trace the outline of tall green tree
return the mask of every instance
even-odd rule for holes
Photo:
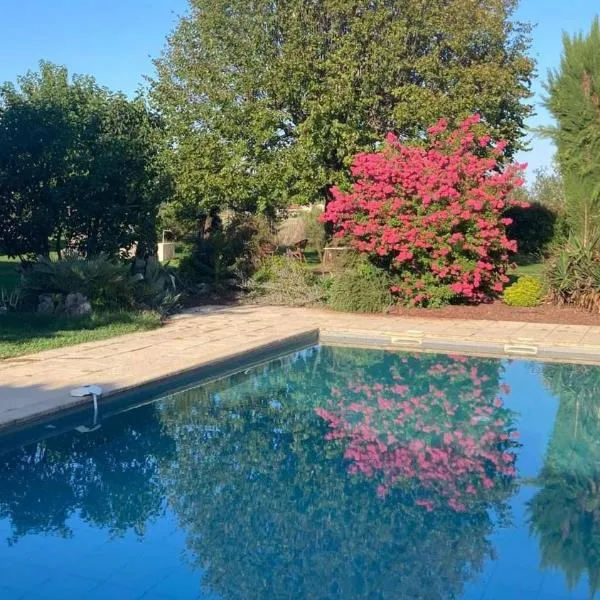
[[[441,116],[454,120],[479,111],[493,134],[509,141],[509,156],[520,147],[525,118],[532,112],[527,100],[534,65],[528,55],[530,26],[513,21],[516,0],[190,0],[189,10],[176,27],[162,56],[155,62],[158,75],[152,86],[152,98],[165,120],[169,138],[168,155],[176,180],[179,205],[189,217],[191,205],[200,215],[216,208],[272,211],[278,206],[326,199],[330,186],[344,183],[351,158],[357,151],[374,149],[388,131],[417,139],[428,125]]]
[[[159,119],[150,112],[141,98],[132,100],[99,86],[92,77],[75,76],[71,79],[65,68],[42,61],[38,72],[30,72],[18,79],[17,84],[5,83],[0,88],[0,252],[13,256],[48,255],[50,251],[73,247],[90,256],[102,252],[113,254],[129,249],[137,241],[141,250],[155,243],[155,223],[158,205],[168,191],[168,180],[164,177],[159,161],[161,131]]]
[[[547,94],[545,105],[556,120],[556,126],[545,131],[557,145],[557,158],[564,180],[566,199],[566,216],[571,232],[579,237],[584,246],[591,244],[600,232],[600,20],[596,18],[588,34],[580,33],[571,37],[566,33],[563,38],[564,47],[560,67],[549,74],[546,86]]]

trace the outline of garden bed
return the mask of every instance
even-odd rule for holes
[[[570,307],[561,307],[550,305],[542,305],[537,307],[527,308],[508,306],[499,301],[488,304],[483,304],[475,306],[457,305],[435,309],[394,307],[389,315],[426,318],[508,321],[573,325],[600,325],[600,314],[596,314]]]

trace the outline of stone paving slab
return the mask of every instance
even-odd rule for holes
[[[12,359],[0,360],[0,429],[74,406],[78,400],[69,396],[70,389],[87,384],[99,384],[109,394],[181,373],[268,345],[282,343],[295,336],[319,329],[323,342],[431,351],[462,352],[581,362],[600,363],[600,327],[554,325],[511,322],[452,320],[345,314],[313,309],[256,306],[204,307],[175,317],[164,327],[158,330],[127,335],[98,342],[91,342]]]

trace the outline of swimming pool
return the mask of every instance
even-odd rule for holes
[[[25,444],[10,449],[5,442],[0,459],[0,599],[240,599],[441,599],[590,598],[600,583],[600,367],[319,346],[288,355],[256,368],[177,393],[102,420],[99,429],[88,426],[61,432],[59,421],[34,431]]]

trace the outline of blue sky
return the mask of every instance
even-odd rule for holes
[[[5,0],[0,23],[0,81],[14,80],[16,76],[36,66],[39,59],[43,58],[67,66],[71,72],[93,74],[101,84],[133,94],[143,80],[143,75],[152,72],[151,57],[158,55],[164,44],[164,38],[176,23],[177,15],[183,13],[187,5],[186,0]],[[540,78],[535,84],[537,116],[530,121],[532,126],[549,123],[550,119],[538,103],[542,91],[541,80],[545,78],[548,69],[557,66],[560,60],[562,31],[574,32],[588,28],[594,15],[600,12],[600,4],[595,0],[522,0],[518,15],[520,19],[537,23],[534,33],[533,55],[537,59]],[[531,152],[519,157],[530,164],[530,173],[536,168],[550,163],[554,151],[547,141],[533,138]]]

